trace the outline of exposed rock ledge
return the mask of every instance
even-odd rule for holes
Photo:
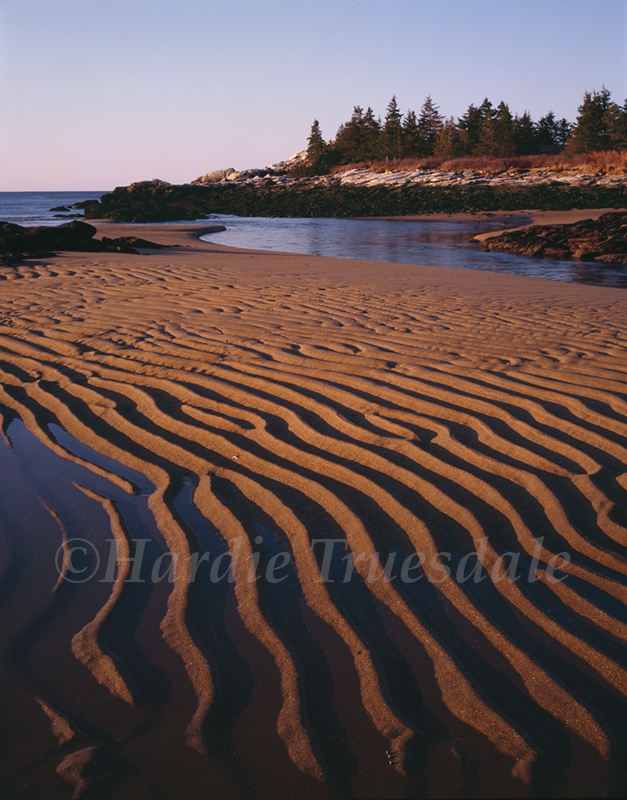
[[[302,179],[286,186],[271,182],[238,184],[235,180],[206,185],[174,185],[159,181],[149,181],[118,188],[85,206],[85,218],[137,223],[196,220],[212,215],[225,215],[275,217],[328,217],[403,216],[420,214],[527,210],[556,210],[627,207],[627,186],[524,186],[520,185],[476,186],[411,185],[399,186],[317,185],[314,179]]]
[[[22,261],[27,258],[41,258],[54,256],[56,251],[101,252],[116,252],[139,254],[137,247],[149,249],[156,248],[160,249],[165,246],[136,237],[130,236],[113,239],[109,238],[94,239],[97,229],[93,226],[81,221],[74,221],[59,226],[25,227],[10,222],[0,222],[0,264],[10,264]]]
[[[481,245],[486,250],[495,250],[536,257],[546,257],[627,265],[627,212],[612,212],[601,215],[597,220],[587,219],[572,224],[558,225],[536,225],[491,236],[482,240]]]
[[[354,169],[339,173],[308,178],[295,178],[289,173],[296,167],[304,165],[307,159],[306,151],[300,151],[285,161],[276,163],[261,169],[248,169],[240,171],[230,168],[211,171],[193,180],[192,185],[212,186],[227,185],[238,186],[296,186],[301,185],[329,187],[375,187],[384,186],[392,188],[419,186],[460,187],[464,186],[523,187],[549,186],[580,187],[594,186],[609,187],[627,187],[627,175],[619,174],[583,173],[577,169],[557,171],[548,167],[538,167],[525,170],[515,168],[496,174],[490,174],[472,170],[446,172],[436,169],[394,170],[375,172],[368,169]]]

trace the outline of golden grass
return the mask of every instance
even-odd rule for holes
[[[573,170],[587,174],[627,174],[627,150],[613,150],[578,154],[566,152],[554,155],[545,154],[505,158],[472,156],[447,159],[432,156],[421,158],[408,158],[374,162],[357,162],[332,168],[331,174],[341,174],[354,169],[368,169],[373,172],[380,173],[391,171],[413,171],[419,169],[439,170],[449,172],[460,172],[470,170],[484,174],[521,173],[528,171],[561,172]]]

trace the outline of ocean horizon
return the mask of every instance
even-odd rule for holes
[[[94,191],[8,192],[4,191],[0,192],[0,220],[28,226],[43,226],[59,224],[82,216],[82,211],[72,208],[75,203],[98,198],[109,190]],[[56,211],[57,207],[65,207],[67,211]]]

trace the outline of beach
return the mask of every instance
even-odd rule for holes
[[[625,290],[497,273],[224,248],[198,239],[208,225],[98,225],[98,237],[137,236],[169,247],[140,254],[70,253],[0,268],[0,401],[8,476],[0,491],[0,641],[3,685],[0,784],[11,798],[48,797],[204,797],[237,798],[620,796],[625,784],[627,677],[625,670],[627,555],[627,294]],[[100,555],[100,571],[73,583],[72,541],[79,538]],[[46,463],[56,478],[16,479],[20,451],[35,474]],[[140,540],[147,542],[144,582],[132,580]],[[228,552],[233,566],[229,577],[211,566]]]

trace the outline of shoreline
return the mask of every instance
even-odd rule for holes
[[[509,274],[230,248],[201,241],[208,225],[106,224],[96,224],[98,236],[137,235],[172,247],[143,254],[73,252],[4,268],[0,306],[0,423],[13,448],[0,440],[0,520],[0,579],[7,601],[0,611],[0,678],[6,690],[0,704],[6,732],[0,782],[16,800],[26,800],[46,785],[61,800],[84,775],[113,799],[161,792],[202,797],[210,784],[217,800],[250,796],[252,786],[264,797],[417,796],[427,784],[432,796],[466,797],[471,774],[477,796],[618,793],[627,687],[623,663],[627,626],[618,610],[627,578],[623,523],[627,517],[627,294],[610,287],[558,282]],[[76,537],[101,557],[93,579],[74,585],[59,579],[54,557]],[[480,557],[489,576],[508,566],[511,552],[534,581],[475,583],[442,576],[446,564],[455,575]],[[145,539],[145,583],[133,583],[131,564],[120,560],[117,581],[106,580],[113,538],[131,555]],[[344,581],[345,561],[326,563],[319,541],[344,541],[357,558],[350,581]],[[411,580],[370,579],[396,550]],[[234,582],[212,580],[211,567],[227,551],[234,558]],[[190,580],[192,553],[211,553],[196,582]],[[288,576],[282,583],[267,579],[270,562]],[[181,567],[168,579],[169,552]],[[249,563],[259,565],[260,580],[249,579]],[[547,579],[557,562],[559,583]],[[271,561],[286,552],[290,564]]]
[[[490,224],[496,228],[473,235],[470,241],[479,244],[512,232],[521,231],[539,226],[555,226],[568,225],[585,220],[596,220],[608,213],[627,213],[627,210],[607,208],[600,209],[573,209],[564,212],[556,211],[526,210],[519,213],[502,211],[450,214],[412,215],[404,217],[357,217],[358,220],[386,220],[400,222],[444,221],[449,222],[472,222],[478,225]],[[105,231],[113,231],[115,236],[121,236],[126,232],[132,231],[134,236],[149,236],[152,229],[160,230],[159,223],[113,223],[106,220],[91,220],[91,224],[104,226]],[[162,227],[166,230],[186,232],[194,240],[225,226],[210,226],[203,228],[201,224],[183,223],[178,225],[170,223]],[[250,252],[308,256],[307,253],[294,253],[290,251],[250,248]],[[474,267],[469,269],[474,272],[487,272],[491,274],[518,274],[520,273]],[[588,282],[580,277],[580,281],[552,277],[548,273],[540,279],[547,280],[558,280],[562,282]],[[564,258],[553,258],[547,257],[546,261],[554,261],[556,269],[563,268]],[[575,258],[565,259],[570,264],[582,263]],[[337,255],[329,258],[351,259],[351,256]],[[599,278],[595,278],[594,285],[603,285]],[[417,267],[422,266],[412,261],[407,263]],[[229,245],[218,245],[211,242],[212,246],[232,247]],[[245,250],[249,248],[233,248],[237,250]],[[617,268],[609,264],[609,270]],[[434,268],[446,268],[442,264]],[[385,261],[386,264],[401,263]],[[540,277],[532,274],[525,277]],[[163,240],[163,230],[159,235]],[[599,267],[605,269],[605,263]],[[462,269],[454,266],[448,268]],[[625,288],[619,285],[614,288]]]
[[[196,219],[207,214],[233,214],[241,216],[298,217],[331,217],[400,216],[428,213],[493,212],[503,208],[511,212],[523,209],[567,210],[574,208],[622,207],[627,204],[627,184],[612,186],[566,186],[550,185],[528,186],[493,186],[485,185],[463,186],[410,185],[397,187],[377,186],[334,186],[302,185],[286,186],[270,184],[233,186],[228,184],[203,186],[194,185],[176,186],[156,181],[149,181],[118,188],[102,196],[99,201],[85,208],[85,219],[107,218],[117,222],[163,222]]]

